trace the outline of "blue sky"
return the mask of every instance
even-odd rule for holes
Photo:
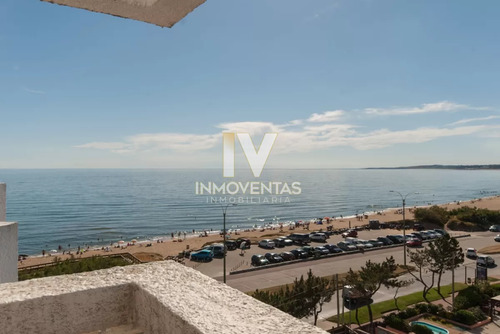
[[[264,132],[279,132],[278,138],[268,161],[268,168],[320,168],[390,166],[439,163],[452,164],[499,163],[500,139],[499,87],[500,57],[500,3],[494,0],[477,2],[467,1],[340,0],[336,1],[254,0],[208,0],[171,29],[33,0],[3,0],[0,4],[0,138],[0,168],[176,168],[221,167],[222,131],[250,132],[258,144]]]

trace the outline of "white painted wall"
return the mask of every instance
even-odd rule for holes
[[[18,255],[18,227],[17,223],[9,222],[0,222],[0,283],[15,282],[18,280],[18,269],[17,265]]]
[[[6,184],[4,183],[0,183],[0,222],[5,222],[6,220]]]

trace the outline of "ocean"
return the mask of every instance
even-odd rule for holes
[[[222,230],[222,207],[233,201],[239,205],[227,207],[227,228],[245,228],[263,225],[270,222],[296,221],[328,216],[344,217],[401,206],[399,194],[388,192],[395,189],[403,194],[412,193],[407,199],[407,207],[451,202],[498,195],[500,191],[500,170],[405,170],[347,169],[291,170],[265,169],[261,177],[257,180],[246,171],[237,171],[237,178],[223,179],[220,169],[188,170],[158,169],[50,169],[45,170],[0,170],[0,182],[7,182],[7,220],[19,222],[19,253],[24,254],[39,254],[43,249],[48,250],[63,246],[103,245],[120,240],[138,239],[142,240],[169,235],[173,232],[209,229],[216,231]],[[300,194],[268,194],[256,196],[245,194],[209,196],[196,194],[196,182],[207,184],[213,182],[219,186],[230,181],[241,182],[244,187],[246,181],[300,183]],[[226,202],[220,205],[221,196]]]

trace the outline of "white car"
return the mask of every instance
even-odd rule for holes
[[[488,267],[496,265],[494,259],[490,256],[486,256],[480,255],[482,256],[478,256],[476,262],[478,266],[483,266]]]
[[[496,242],[500,242],[500,234],[498,234],[498,235],[494,237],[494,239]]]
[[[477,258],[477,253],[476,249],[472,248],[467,248],[466,252],[465,253],[466,257],[469,258]]]
[[[275,244],[273,240],[269,239],[265,239],[260,241],[259,242],[259,247],[270,249],[274,249],[275,248]]]

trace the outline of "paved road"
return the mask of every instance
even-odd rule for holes
[[[315,275],[323,276],[346,272],[351,268],[355,270],[360,268],[369,259],[375,262],[381,262],[387,257],[392,255],[399,264],[403,262],[403,252],[402,247],[389,249],[382,249],[361,254],[352,254],[339,257],[299,263],[241,274],[228,276],[227,281],[228,285],[245,292],[254,290],[258,288],[262,288],[284,284],[293,282],[295,278],[306,274],[310,268]],[[472,233],[471,237],[458,239],[462,248],[473,247],[477,249],[487,246],[495,244],[493,237],[496,234],[489,232]],[[462,266],[455,271],[455,282],[464,282],[466,279],[466,269],[467,271],[467,277],[473,277],[475,264],[474,260],[466,259],[464,266]],[[337,314],[336,297],[334,296],[331,303],[325,305],[320,318],[327,318],[333,315]],[[394,292],[392,289],[381,288],[379,292],[374,296],[374,300],[377,302],[393,298]],[[421,283],[415,282],[414,284],[400,292],[399,294],[406,294],[414,292],[421,291],[422,287]],[[500,276],[500,267],[489,268],[488,275]],[[443,284],[451,284],[451,271],[443,276]],[[492,256],[498,264],[500,262],[500,254]],[[403,277],[410,278],[409,273]]]

